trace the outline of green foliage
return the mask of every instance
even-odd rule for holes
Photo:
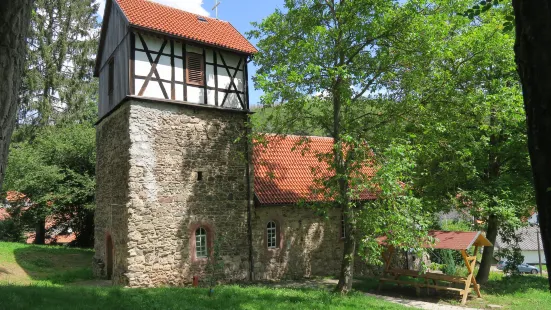
[[[224,262],[221,256],[220,249],[222,244],[225,240],[224,236],[218,237],[213,240],[213,247],[212,252],[207,257],[207,263],[205,268],[206,278],[206,282],[209,288],[209,296],[212,296],[215,287],[223,275],[224,267]]]
[[[22,219],[27,226],[32,227],[39,221],[49,215],[53,215],[57,223],[72,228],[77,237],[77,244],[84,246],[89,246],[93,244],[93,219],[95,184],[95,130],[90,124],[77,124],[64,126],[48,126],[41,129],[32,142],[12,142],[4,189],[17,191],[26,195],[30,200],[30,205],[19,202],[11,206],[21,211]]]
[[[42,126],[67,122],[92,122],[96,117],[96,107],[98,87],[98,82],[93,76],[93,69],[98,43],[99,34],[97,16],[97,11],[99,4],[92,0],[35,0],[27,41],[26,68],[21,89],[21,106],[19,111],[18,124],[31,136],[37,126]]]
[[[333,149],[327,153],[317,154],[319,160],[328,166],[328,170],[311,167],[316,181],[313,191],[325,197],[325,203],[313,204],[319,210],[337,206],[343,210],[347,234],[344,248],[341,281],[346,277],[349,289],[351,282],[351,266],[355,250],[355,238],[361,237],[363,249],[360,253],[374,259],[381,252],[373,238],[385,234],[391,234],[395,244],[411,244],[426,226],[421,218],[427,214],[419,211],[421,205],[411,194],[411,188],[398,186],[401,177],[409,164],[390,169],[381,169],[376,180],[365,173],[365,166],[373,165],[375,161],[392,161],[391,156],[399,153],[398,148],[387,149],[385,133],[391,129],[382,125],[394,124],[397,119],[409,112],[407,105],[395,100],[391,93],[385,93],[384,72],[394,72],[397,54],[391,50],[398,40],[405,39],[419,8],[413,1],[402,4],[388,0],[324,1],[285,1],[285,10],[278,9],[260,23],[253,23],[255,29],[249,33],[250,38],[258,39],[259,53],[255,55],[254,62],[259,67],[254,78],[255,87],[264,91],[261,101],[263,114],[259,119],[266,126],[258,125],[261,131],[267,129],[277,133],[318,133],[334,138]],[[364,205],[357,197],[367,190],[373,190],[377,187],[385,198]],[[296,148],[308,148],[309,139],[303,139]],[[385,155],[374,154],[378,147],[389,153]]]
[[[0,220],[0,241],[13,242],[22,242],[24,239],[23,231],[23,227],[14,219],[8,218],[9,219]]]
[[[466,221],[458,220],[444,220],[441,224],[441,229],[447,231],[473,231],[473,227],[472,224]]]
[[[455,259],[453,254],[451,250],[444,250],[441,252],[442,258],[442,262],[445,266],[443,270],[444,273],[450,275],[455,275],[457,271],[456,259]]]

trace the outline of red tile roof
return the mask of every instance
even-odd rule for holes
[[[333,139],[324,137],[284,136],[266,135],[267,145],[257,143],[254,147],[253,155],[254,177],[254,193],[260,204],[289,204],[296,203],[301,200],[310,201],[320,201],[324,199],[323,195],[311,192],[315,187],[315,177],[311,168],[318,168],[322,171],[327,171],[327,164],[318,160],[317,154],[324,154],[332,152]],[[360,195],[360,199],[367,200],[376,198],[374,194],[365,191]],[[366,166],[364,173],[368,175],[373,175],[374,169]],[[298,146],[299,141],[308,141],[308,143]]]
[[[248,54],[256,53],[257,49],[228,22],[191,13],[157,3],[145,0],[115,0],[118,4],[127,18],[131,25],[140,27],[207,44],[221,47]]]
[[[0,221],[7,219],[9,219],[11,216],[10,215],[5,208],[0,206]]]
[[[428,236],[432,237],[436,240],[434,244],[428,244],[423,247],[430,248],[441,249],[462,250],[466,250],[473,245],[484,246],[493,246],[485,237],[481,232],[445,231],[440,231],[434,230],[428,232]],[[384,244],[387,238],[386,236],[378,238],[379,243]]]

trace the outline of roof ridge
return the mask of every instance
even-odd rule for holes
[[[332,137],[322,136],[304,135],[287,134],[269,133],[260,133],[260,134],[272,136],[281,136],[288,137],[288,136],[292,137],[296,137],[300,138],[304,137],[309,138],[326,139],[330,139],[334,140],[334,138]]]
[[[153,3],[151,4],[162,6],[167,8],[176,10],[190,14],[200,17],[202,17],[216,21],[224,22],[226,23],[230,23],[227,21],[215,18],[208,16],[202,15],[188,11],[178,8],[174,7],[161,3],[151,0],[134,0],[132,1],[137,1],[148,2]],[[117,3],[121,0],[115,0]]]

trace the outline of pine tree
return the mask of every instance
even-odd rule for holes
[[[93,77],[93,67],[99,32],[99,25],[97,19],[98,4],[91,0],[36,0],[35,5],[35,13],[32,17],[28,38],[26,67],[21,94],[21,106],[18,119],[19,126],[30,125],[36,125],[28,128],[69,121],[73,122],[92,121],[95,117],[95,109],[98,83]]]

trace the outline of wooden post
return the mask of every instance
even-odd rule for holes
[[[461,305],[465,305],[466,301],[467,301],[468,295],[471,289],[470,290],[471,283],[472,283],[478,297],[481,297],[479,287],[474,276],[474,270],[476,263],[476,254],[478,250],[478,245],[475,248],[474,256],[469,257],[466,250],[461,250],[461,253],[467,268],[469,274],[468,275],[465,283],[465,287],[461,294],[463,294]]]
[[[389,271],[392,257],[394,250],[395,249],[391,246],[389,246],[387,250],[388,252],[386,256],[384,252],[382,253],[384,264],[385,264],[382,277],[385,277],[386,275]],[[378,292],[380,291],[383,281],[379,279],[379,283],[377,291]]]

